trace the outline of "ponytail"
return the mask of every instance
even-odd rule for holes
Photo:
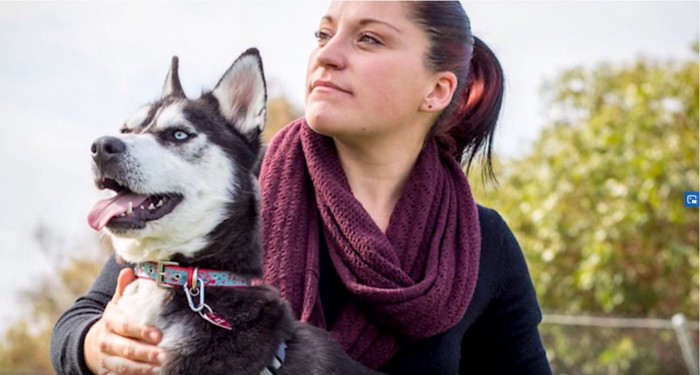
[[[444,149],[465,165],[468,172],[474,159],[482,149],[485,155],[484,166],[484,176],[495,179],[492,166],[492,148],[495,129],[501,108],[504,90],[504,77],[501,65],[490,48],[478,38],[474,37],[474,48],[466,83],[466,86],[458,97],[455,110],[448,112],[449,117],[443,119],[443,124],[438,123],[435,135],[438,143],[448,147]]]
[[[493,137],[502,102],[504,87],[503,71],[499,62],[489,47],[471,33],[470,21],[459,1],[417,1],[405,3],[411,17],[423,30],[429,38],[430,45],[425,58],[427,66],[435,72],[450,71],[456,75],[458,82],[452,101],[438,118],[430,134],[435,140],[441,149],[465,165],[468,172],[475,157],[481,152],[485,152],[484,169],[484,176],[495,180],[491,160]]]

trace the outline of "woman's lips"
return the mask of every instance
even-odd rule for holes
[[[330,81],[324,80],[317,80],[312,83],[311,91],[322,91],[320,92],[327,91],[325,92],[334,91],[338,91],[349,94],[350,92]]]

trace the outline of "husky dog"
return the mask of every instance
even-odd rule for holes
[[[185,96],[178,77],[178,59],[174,57],[159,100],[140,109],[124,125],[119,136],[100,137],[92,145],[93,171],[97,188],[116,191],[116,196],[98,202],[88,215],[89,225],[111,237],[117,257],[134,265],[139,279],[129,285],[117,304],[123,311],[163,330],[163,339],[159,345],[167,350],[169,361],[161,368],[165,374],[276,374],[280,375],[377,374],[349,358],[327,332],[293,320],[289,306],[272,286],[250,286],[250,280],[261,276],[263,255],[259,209],[260,197],[257,175],[263,147],[259,138],[266,119],[266,85],[259,52],[251,48],[238,57],[213,90],[192,101]]]

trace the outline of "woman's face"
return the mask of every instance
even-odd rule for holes
[[[432,74],[424,64],[424,56],[428,48],[428,39],[422,30],[409,19],[401,2],[334,2],[321,21],[318,33],[318,44],[311,54],[307,70],[305,112],[307,121],[314,131],[339,139],[362,140],[385,136],[425,136],[429,128],[418,114],[425,97],[434,84],[431,80]]]

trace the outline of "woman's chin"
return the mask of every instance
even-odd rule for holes
[[[332,130],[339,119],[332,109],[326,108],[319,108],[322,106],[313,106],[310,108],[307,106],[305,117],[308,124],[311,129],[320,134],[325,135],[332,136],[333,131]]]
[[[319,134],[327,136],[333,136],[333,132],[329,128],[328,123],[324,121],[318,117],[306,115],[306,119],[307,123],[310,129]]]

